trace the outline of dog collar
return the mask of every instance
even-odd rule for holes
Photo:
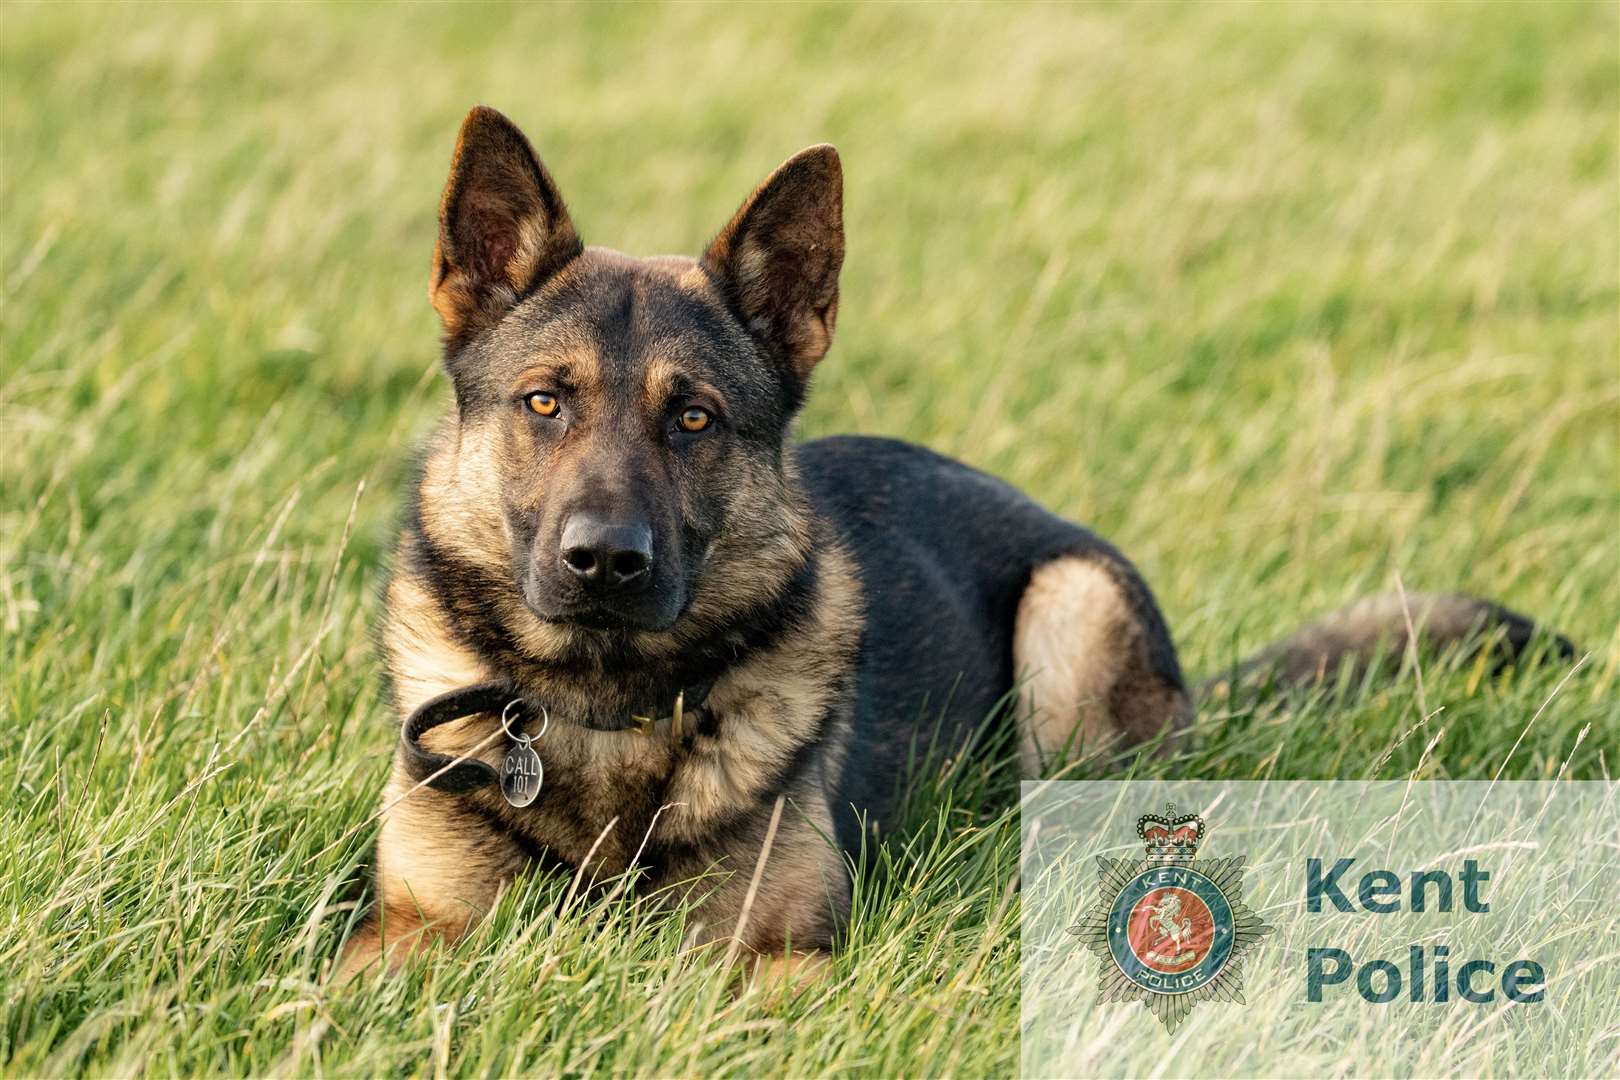
[[[406,767],[413,780],[449,794],[463,794],[497,783],[513,806],[525,806],[537,796],[542,774],[539,758],[529,744],[540,735],[523,734],[537,714],[549,719],[552,710],[515,693],[509,684],[492,681],[460,688],[430,699],[412,712],[403,724],[401,744]],[[500,770],[477,758],[454,756],[425,749],[419,739],[435,727],[479,713],[498,715],[512,745]],[[703,708],[714,681],[710,680],[680,690],[668,717],[658,717],[656,709],[630,715],[622,729],[650,738],[663,729],[678,743],[689,734],[712,727],[713,717]]]

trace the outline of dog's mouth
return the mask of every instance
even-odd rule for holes
[[[572,628],[603,636],[627,636],[639,633],[668,631],[686,611],[688,590],[675,585],[673,595],[667,590],[651,590],[642,594],[616,598],[557,595],[532,575],[520,584],[520,592],[525,605],[538,619],[552,626]]]
[[[565,625],[602,633],[658,632],[668,630],[678,619],[682,609],[677,609],[667,616],[660,612],[643,610],[639,607],[626,610],[616,605],[593,603],[571,606],[552,612],[535,612],[545,621],[554,625]]]

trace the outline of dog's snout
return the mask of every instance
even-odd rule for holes
[[[653,555],[651,526],[641,522],[616,522],[585,513],[576,513],[568,519],[562,532],[560,557],[563,567],[590,591],[603,594],[641,590],[650,583]]]

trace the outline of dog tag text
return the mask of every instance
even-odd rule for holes
[[[536,799],[541,789],[543,774],[542,761],[527,739],[510,749],[503,762],[500,773],[500,781],[502,792],[509,804],[515,807],[526,807]]]

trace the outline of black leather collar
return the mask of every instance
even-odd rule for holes
[[[402,728],[402,748],[406,767],[414,781],[448,793],[461,794],[499,783],[498,769],[477,758],[460,758],[423,748],[419,739],[432,728],[475,714],[504,715],[512,730],[523,733],[542,712],[542,707],[514,691],[508,683],[492,681],[460,688],[430,699],[411,713]],[[671,732],[677,738],[712,729],[713,718],[704,707],[714,680],[687,687],[682,693],[682,730]],[[634,737],[652,734],[668,720],[673,728],[673,715],[661,717],[652,709],[650,715],[632,716],[622,730]]]

